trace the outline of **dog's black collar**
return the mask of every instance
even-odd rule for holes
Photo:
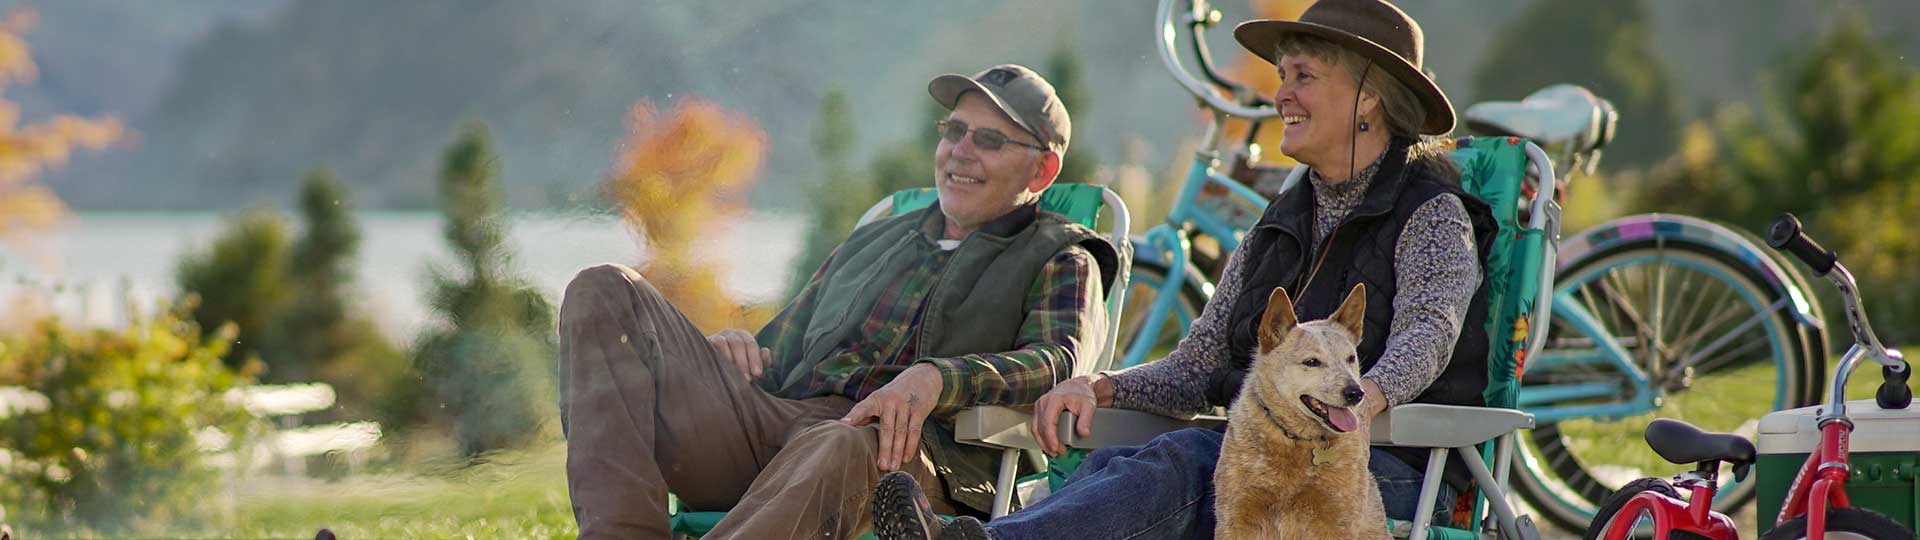
[[[1323,446],[1331,442],[1331,436],[1315,438],[1303,437],[1295,434],[1288,430],[1279,420],[1276,413],[1262,400],[1255,396],[1249,396],[1262,410],[1265,414],[1268,420],[1284,435],[1290,439],[1298,441],[1311,441],[1323,443]]]

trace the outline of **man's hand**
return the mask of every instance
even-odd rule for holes
[[[745,378],[750,381],[761,376],[771,362],[771,349],[758,346],[753,334],[741,329],[725,329],[706,338],[721,357],[730,361],[737,367]]]
[[[1090,436],[1093,415],[1096,409],[1104,403],[1111,405],[1111,382],[1102,376],[1096,374],[1077,377],[1061,382],[1035,402],[1035,417],[1029,424],[1030,431],[1046,454],[1053,456],[1062,455],[1066,449],[1057,432],[1058,417],[1063,412],[1071,412],[1076,417],[1075,428],[1080,437]],[[1105,399],[1101,398],[1100,387],[1105,389]]]
[[[876,465],[883,473],[898,470],[909,459],[918,459],[918,445],[924,422],[934,408],[943,390],[943,383],[940,371],[935,365],[921,363],[914,365],[894,378],[891,382],[869,395],[855,406],[841,421],[858,426],[879,422],[879,436],[880,450]]]

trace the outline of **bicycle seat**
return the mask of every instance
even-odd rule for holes
[[[1731,434],[1709,433],[1684,422],[1670,419],[1656,419],[1647,426],[1644,435],[1650,447],[1663,458],[1675,464],[1691,464],[1715,460],[1729,462],[1737,466],[1754,462],[1757,454],[1754,444],[1744,437]]]
[[[1571,143],[1575,152],[1585,152],[1603,147],[1612,139],[1618,115],[1611,103],[1586,89],[1575,85],[1559,84],[1540,89],[1517,102],[1503,101],[1482,102],[1469,107],[1463,115],[1469,128],[1477,132],[1497,136],[1516,136],[1530,139],[1543,146]]]

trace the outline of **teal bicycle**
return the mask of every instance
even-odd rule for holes
[[[1753,435],[1764,413],[1815,404],[1824,384],[1827,340],[1822,313],[1801,273],[1748,233],[1706,220],[1682,215],[1650,214],[1622,217],[1558,239],[1558,205],[1546,209],[1558,247],[1550,321],[1544,328],[1499,329],[1494,340],[1513,333],[1546,331],[1545,343],[1522,361],[1519,407],[1534,415],[1539,427],[1522,435],[1514,489],[1545,518],[1570,531],[1584,528],[1609,494],[1637,478],[1683,472],[1645,448],[1631,445],[1654,417],[1681,419],[1706,430]],[[1116,367],[1127,367],[1162,357],[1183,336],[1211,294],[1224,261],[1274,196],[1299,182],[1305,168],[1266,169],[1252,165],[1260,123],[1277,115],[1271,103],[1215,70],[1203,34],[1222,19],[1204,0],[1161,0],[1154,37],[1163,65],[1212,117],[1166,221],[1132,240],[1136,250]],[[1462,118],[1479,135],[1521,137],[1534,142],[1552,157],[1551,183],[1557,198],[1565,198],[1566,179],[1580,172],[1591,176],[1618,116],[1610,103],[1579,87],[1556,84],[1517,102],[1487,102],[1467,108]],[[1755,486],[1725,478],[1714,505],[1724,513],[1752,500]],[[1247,135],[1226,141],[1222,125],[1230,117],[1251,121]],[[1188,73],[1179,42],[1184,29],[1200,76]]]

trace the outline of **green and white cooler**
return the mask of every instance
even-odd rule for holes
[[[1856,428],[1851,432],[1849,460],[1853,473],[1845,489],[1853,506],[1864,507],[1885,515],[1913,529],[1920,514],[1920,424],[1920,402],[1905,410],[1883,410],[1870,399],[1848,401],[1846,411]],[[1798,470],[1819,444],[1821,435],[1815,420],[1824,404],[1771,413],[1761,418],[1756,446],[1758,452],[1757,479],[1758,531],[1771,529]]]

